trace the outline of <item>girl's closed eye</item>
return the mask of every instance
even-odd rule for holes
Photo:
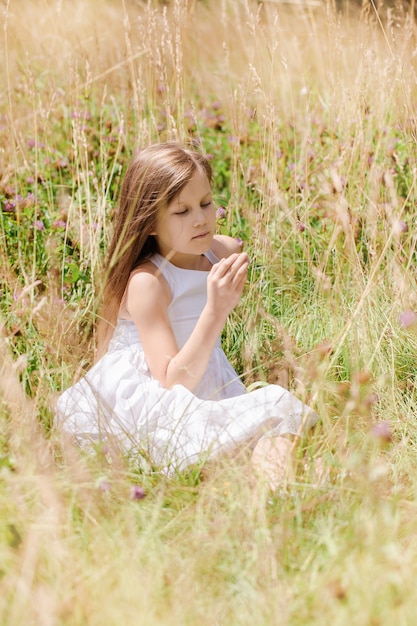
[[[212,205],[212,201],[210,199],[210,201],[202,203],[201,204],[200,206],[203,208],[206,208]]]
[[[174,213],[176,215],[184,215],[188,213],[188,209],[186,208],[182,210]]]

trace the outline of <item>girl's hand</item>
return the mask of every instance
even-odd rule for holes
[[[212,308],[218,314],[222,314],[225,318],[238,303],[241,297],[247,277],[247,271],[249,263],[249,256],[245,253],[234,253],[227,257],[222,259],[212,267],[208,277],[207,286],[207,290],[208,296],[207,305]]]

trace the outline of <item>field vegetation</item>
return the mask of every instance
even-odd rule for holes
[[[416,277],[417,245],[417,30],[410,6],[307,0],[291,4],[242,0],[173,0],[167,3],[105,0],[1,0],[2,30],[0,91],[0,623],[9,626],[195,626],[323,626],[408,626],[415,623],[417,560],[417,300]],[[245,464],[226,458],[207,471],[197,467],[175,478],[144,470],[141,460],[116,458],[103,449],[90,456],[64,444],[52,427],[55,397],[93,364],[101,275],[121,178],[134,149],[166,138],[188,142],[212,157],[220,231],[242,239],[251,258],[250,277],[241,304],[232,314],[223,335],[223,347],[248,386],[276,382],[290,388],[318,411],[321,422],[297,450],[297,474],[275,494],[251,476]]]

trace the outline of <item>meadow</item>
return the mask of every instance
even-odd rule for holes
[[[125,0],[2,0],[0,115],[0,624],[7,626],[250,626],[408,626],[416,623],[417,529],[417,291],[416,287],[417,225],[417,29],[410,5],[313,1],[281,3],[240,0],[176,0],[166,3]],[[223,347],[248,386],[276,382],[292,389],[320,413],[319,425],[297,448],[297,473],[274,494],[239,461],[224,458],[207,471],[199,466],[172,478],[144,468],[140,459],[86,454],[65,444],[52,427],[57,395],[92,365],[103,266],[120,184],[126,164],[136,148],[165,139],[189,142],[212,158],[219,231],[240,238],[251,258],[248,285],[223,334]]]

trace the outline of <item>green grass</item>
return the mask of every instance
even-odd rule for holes
[[[411,625],[415,624],[417,543],[416,326],[402,326],[400,313],[417,310],[416,264],[416,27],[406,6],[379,7],[365,1],[362,6],[237,2],[122,2],[10,2],[3,2],[2,70],[0,74],[0,323],[0,623],[11,626],[194,625]],[[224,349],[247,383],[279,382],[316,407],[321,422],[297,451],[298,476],[274,495],[252,476],[246,464],[227,459],[208,469],[199,466],[170,479],[143,467],[139,459],[119,459],[103,449],[89,456],[66,445],[50,430],[56,396],[90,366],[94,358],[97,294],[121,178],[135,147],[166,139],[191,141],[213,157],[215,199],[226,211],[218,230],[242,239],[251,259],[247,289],[223,332]],[[145,489],[146,498],[132,499],[134,485]]]

